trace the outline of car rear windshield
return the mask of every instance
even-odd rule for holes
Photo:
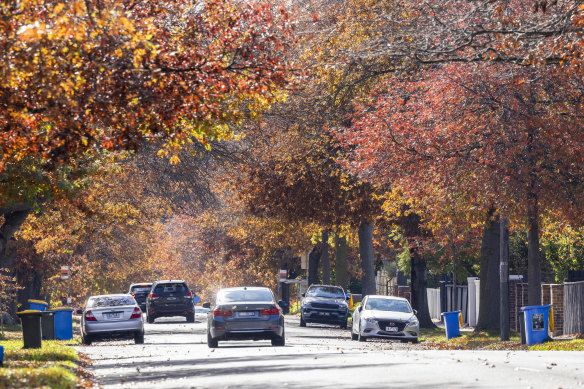
[[[366,304],[365,309],[371,310],[388,311],[392,311],[406,313],[411,313],[412,311],[410,306],[407,302],[402,300],[384,299],[369,299]]]
[[[242,289],[240,290],[223,290],[218,292],[217,299],[217,303],[240,302],[259,302],[272,301],[273,297],[271,291],[267,289]]]
[[[317,287],[313,287],[308,290],[305,297],[316,297],[331,298],[335,298],[344,299],[345,297],[344,293],[342,289],[337,287],[323,286],[319,286]]]
[[[136,293],[140,293],[149,292],[151,288],[151,286],[144,286],[139,285],[135,286],[132,286],[130,290],[131,292]]]
[[[163,295],[161,294],[180,293],[184,293],[188,292],[188,290],[187,286],[183,283],[165,283],[163,284],[159,284],[155,286],[154,293],[156,294]]]
[[[134,298],[130,296],[103,296],[99,297],[93,297],[88,300],[87,307],[89,308],[106,307],[110,307],[130,305],[135,305],[136,303]]]

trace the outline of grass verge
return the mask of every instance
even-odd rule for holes
[[[23,349],[23,344],[21,333],[6,330],[5,337],[10,340],[0,341],[0,345],[4,346],[4,367],[0,369],[0,388],[49,388],[64,389],[75,388],[81,383],[77,375],[79,357],[76,351],[71,346],[77,344],[78,340],[64,341],[53,340],[49,341],[43,341],[41,349]]]

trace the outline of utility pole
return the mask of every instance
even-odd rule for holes
[[[501,215],[500,224],[500,337],[503,342],[509,340],[510,333],[509,312],[509,268],[508,264],[509,256],[509,237],[508,220]]]

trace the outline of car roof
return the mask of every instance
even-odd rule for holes
[[[154,284],[165,283],[184,283],[186,284],[185,280],[175,279],[170,279],[168,280],[158,280],[154,282]]]
[[[150,286],[154,283],[150,282],[146,282],[142,283],[134,283],[130,285],[130,287],[137,286]]]
[[[113,294],[97,295],[91,296],[88,298],[94,298],[111,297],[132,297],[132,295],[127,293],[121,293],[117,294]]]
[[[378,298],[389,299],[405,301],[410,302],[405,298],[396,296],[378,295],[369,295],[365,297],[372,298]]]
[[[339,288],[344,290],[341,286],[335,285],[331,285],[317,284],[313,284],[309,286],[309,288],[316,287],[328,287]]]
[[[250,287],[244,286],[246,287],[234,287],[224,288],[220,289],[220,291],[229,290],[266,290],[266,289],[271,291],[271,289],[266,287]]]

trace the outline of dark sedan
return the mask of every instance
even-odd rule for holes
[[[208,313],[207,338],[208,346],[212,348],[218,347],[218,341],[235,340],[255,340],[270,339],[273,346],[285,346],[285,339],[284,318],[281,310],[277,303],[271,290],[264,287],[240,287],[221,289],[217,295],[215,307]]]

